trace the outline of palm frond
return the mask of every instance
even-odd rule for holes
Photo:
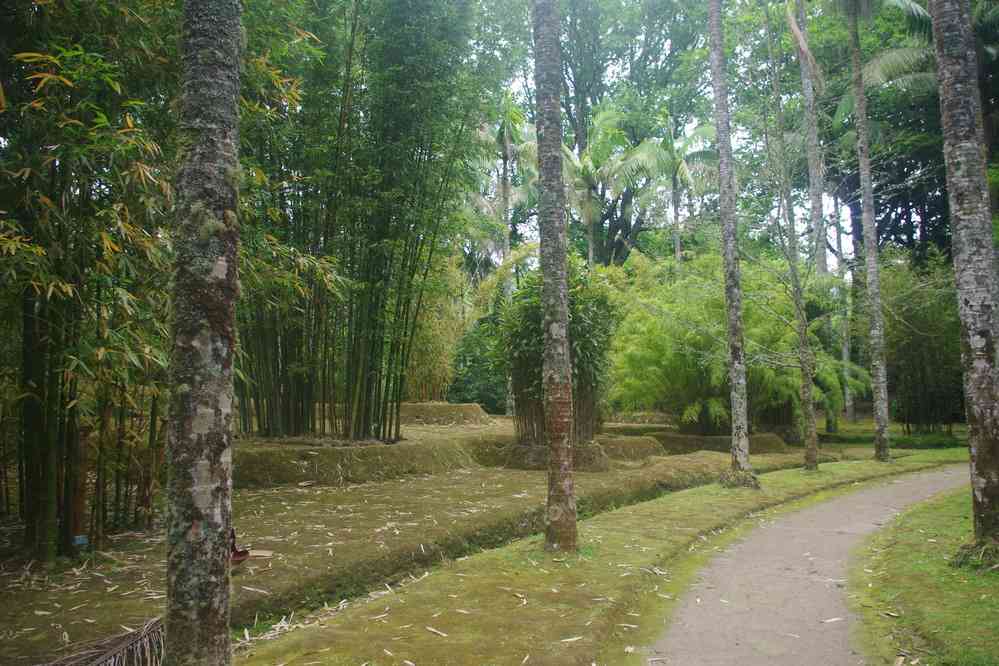
[[[882,0],[886,6],[893,7],[902,11],[905,16],[906,21],[910,33],[916,36],[919,36],[929,42],[932,38],[932,23],[930,14],[924,6],[916,0]]]
[[[877,55],[868,62],[864,69],[864,80],[871,85],[884,85],[890,83],[894,83],[901,77],[925,71],[934,63],[932,47],[927,44],[921,46],[896,48],[887,50]]]
[[[85,645],[77,652],[50,663],[48,666],[161,666],[165,635],[165,628],[161,617],[149,621],[140,629],[93,642]]]

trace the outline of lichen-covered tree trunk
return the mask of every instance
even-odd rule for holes
[[[930,6],[937,59],[949,207],[953,238],[954,260],[962,334],[962,351],[971,461],[970,465],[975,536],[980,545],[999,550],[999,348],[996,343],[999,330],[999,291],[986,172],[987,162],[976,56],[976,42],[971,24],[970,3],[965,0],[931,0]]]
[[[561,146],[562,141],[560,95],[562,80],[560,40],[561,28],[558,0],[535,0],[533,23],[535,50],[535,66],[540,197],[539,207],[544,341],[543,368],[543,395],[545,418],[545,434],[550,451],[549,461],[546,547],[551,550],[575,551],[577,538],[576,513],[572,463],[572,377],[568,333],[567,253],[565,195],[563,180]]]
[[[842,298],[844,309],[841,331],[841,346],[840,351],[843,368],[842,372],[844,405],[846,417],[850,422],[856,422],[856,417],[853,395],[849,382],[849,374],[848,365],[851,361],[851,330],[852,308],[851,290],[844,287]],[[841,210],[838,197],[834,197],[834,206],[836,249],[838,260],[838,271],[841,284],[846,285],[846,277],[849,270],[845,257],[842,241],[843,233],[841,226]]]
[[[233,367],[236,346],[235,307],[238,294],[237,270],[239,229],[237,220],[238,106],[241,49],[240,0],[184,0],[183,61],[180,131],[183,154],[175,181],[177,221],[171,373],[172,394],[168,437],[166,665],[228,664],[231,660],[229,629],[229,531],[231,523]]]
[[[748,407],[742,309],[741,281],[737,240],[736,201],[736,185],[734,180],[729,107],[725,63],[721,0],[711,0],[709,9],[710,56],[719,160],[720,208],[729,355],[729,377],[730,383],[732,438],[731,451],[733,472],[752,474],[749,458]]]
[[[823,207],[823,198],[824,184],[822,156],[818,132],[818,117],[814,76],[810,64],[810,60],[806,53],[807,45],[807,18],[803,0],[796,0],[798,28],[801,34],[802,42],[799,46],[799,62],[801,74],[803,98],[805,103],[806,149],[809,183],[810,221],[812,232],[813,255],[816,271],[820,276],[828,273],[826,249],[826,229]]]
[[[674,171],[672,178],[672,190],[671,194],[673,213],[673,224],[672,235],[674,255],[675,261],[679,264],[682,260],[681,220],[680,215],[680,202],[679,179],[677,171]]]
[[[888,425],[888,406],[883,315],[881,301],[877,234],[875,216],[872,170],[870,156],[870,134],[860,46],[858,9],[853,8],[848,16],[852,68],[853,92],[855,99],[854,113],[857,129],[857,149],[860,178],[868,311],[870,323],[870,342],[871,372],[875,429],[875,458],[881,461],[890,460]]]

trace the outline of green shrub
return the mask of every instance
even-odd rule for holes
[[[569,262],[569,334],[573,379],[574,441],[588,443],[596,432],[599,420],[599,402],[607,370],[610,341],[617,322],[617,311],[612,302],[609,283],[601,271],[588,269],[574,258]],[[544,442],[544,419],[542,405],[542,387],[543,343],[541,296],[541,273],[533,271],[521,279],[520,286],[500,309],[497,357],[510,373],[516,405],[515,423],[519,440],[526,445]]]

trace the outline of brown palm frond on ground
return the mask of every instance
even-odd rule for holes
[[[162,618],[156,618],[146,622],[141,629],[98,640],[84,645],[78,650],[71,654],[50,663],[46,666],[159,666],[162,660],[165,634]]]

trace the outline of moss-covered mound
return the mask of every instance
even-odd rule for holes
[[[658,440],[668,454],[681,454],[700,450],[708,451],[729,452],[731,447],[731,438],[727,436],[708,436],[681,434],[670,431],[659,431],[650,434]],[[773,433],[758,433],[750,436],[750,453],[754,454],[773,453],[779,453],[787,451],[787,446],[781,437]]]
[[[664,426],[673,422],[673,419],[667,414],[663,412],[649,411],[639,411],[635,412],[625,412],[613,414],[609,420],[621,424],[642,424]]]
[[[456,404],[441,402],[413,402],[400,404],[400,421],[402,425],[484,425],[490,423],[490,418],[480,405],[474,403]]]
[[[298,484],[310,484],[336,486],[387,480],[414,474],[429,474],[476,466],[477,462],[461,442],[421,442],[417,443],[375,444],[353,447],[237,446],[234,455],[234,486],[239,489],[253,489]]]
[[[548,470],[549,450],[547,446],[517,444],[505,448],[501,465],[511,469],[532,470]],[[588,472],[604,472],[610,469],[610,460],[598,442],[576,443],[573,448],[573,466],[575,471]]]
[[[643,424],[618,422],[612,423],[604,423],[601,428],[601,433],[606,435],[619,436],[641,436],[664,431],[669,427],[663,423],[653,423]]]
[[[655,438],[647,436],[632,436],[600,435],[597,440],[609,458],[617,460],[643,460],[650,457],[663,454],[663,447]]]

